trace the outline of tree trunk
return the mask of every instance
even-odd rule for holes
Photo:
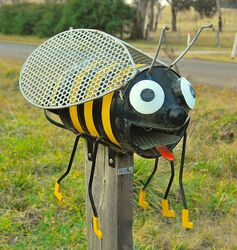
[[[222,32],[223,31],[222,26],[223,26],[222,24],[223,22],[222,21],[222,17],[223,16],[219,15],[218,22],[218,28],[219,32]]]
[[[159,18],[160,18],[162,10],[166,7],[164,5],[163,8],[160,2],[160,0],[157,0],[157,11],[155,19],[154,31],[157,31]]]
[[[216,4],[218,13],[218,31],[221,32],[222,32],[223,29],[222,28],[223,25],[221,24],[223,24],[222,19],[222,14],[221,9],[220,0],[216,0]]]
[[[146,28],[145,37],[146,40],[149,40],[151,36],[150,37],[151,28],[149,23],[148,23]]]
[[[155,0],[150,0],[150,8],[149,19],[149,23],[150,31],[154,31],[154,10]]]
[[[137,0],[135,3],[137,11],[136,12],[136,17],[132,33],[131,34],[131,38],[134,39],[144,39],[145,35],[145,22],[147,11],[148,0]]]
[[[173,32],[177,32],[177,13],[176,8],[172,5],[171,4],[172,19],[172,30]]]

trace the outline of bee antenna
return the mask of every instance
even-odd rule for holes
[[[161,33],[157,47],[155,55],[149,68],[147,74],[148,75],[150,74],[153,67],[158,56],[161,46],[163,37],[165,33],[165,31],[169,30],[170,29],[168,25],[167,25],[165,26],[164,26],[161,32]]]
[[[213,24],[208,24],[210,25],[204,25],[199,28],[194,37],[185,50],[170,64],[168,68],[169,69],[171,68],[181,60],[184,56],[191,48],[198,38],[203,29],[210,28],[210,29],[213,28]]]

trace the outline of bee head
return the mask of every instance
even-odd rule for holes
[[[126,87],[124,94],[123,116],[126,122],[125,126],[127,126],[126,131],[129,131],[130,136],[128,140],[133,147],[136,148],[137,153],[149,157],[153,157],[157,156],[157,151],[154,149],[158,146],[165,146],[172,150],[182,137],[188,125],[189,119],[189,111],[195,107],[195,92],[189,81],[172,70],[162,66],[157,66],[152,69],[152,74],[151,76],[147,74],[147,69],[145,69],[139,73],[137,75]]]

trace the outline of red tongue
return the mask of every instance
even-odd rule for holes
[[[168,148],[164,146],[158,146],[160,147],[156,147],[156,149],[161,155],[162,156],[166,159],[170,161],[174,161],[174,154],[173,156],[172,152],[170,152]]]

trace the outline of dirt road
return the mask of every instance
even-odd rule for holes
[[[233,88],[237,90],[237,63],[228,63],[208,61],[197,60],[191,59],[183,59],[178,65],[180,71],[183,76],[189,77],[193,83],[205,84],[214,85],[212,86],[222,87]],[[0,43],[0,57],[6,57],[24,61],[29,55],[37,46],[35,45],[30,45],[7,43]]]

